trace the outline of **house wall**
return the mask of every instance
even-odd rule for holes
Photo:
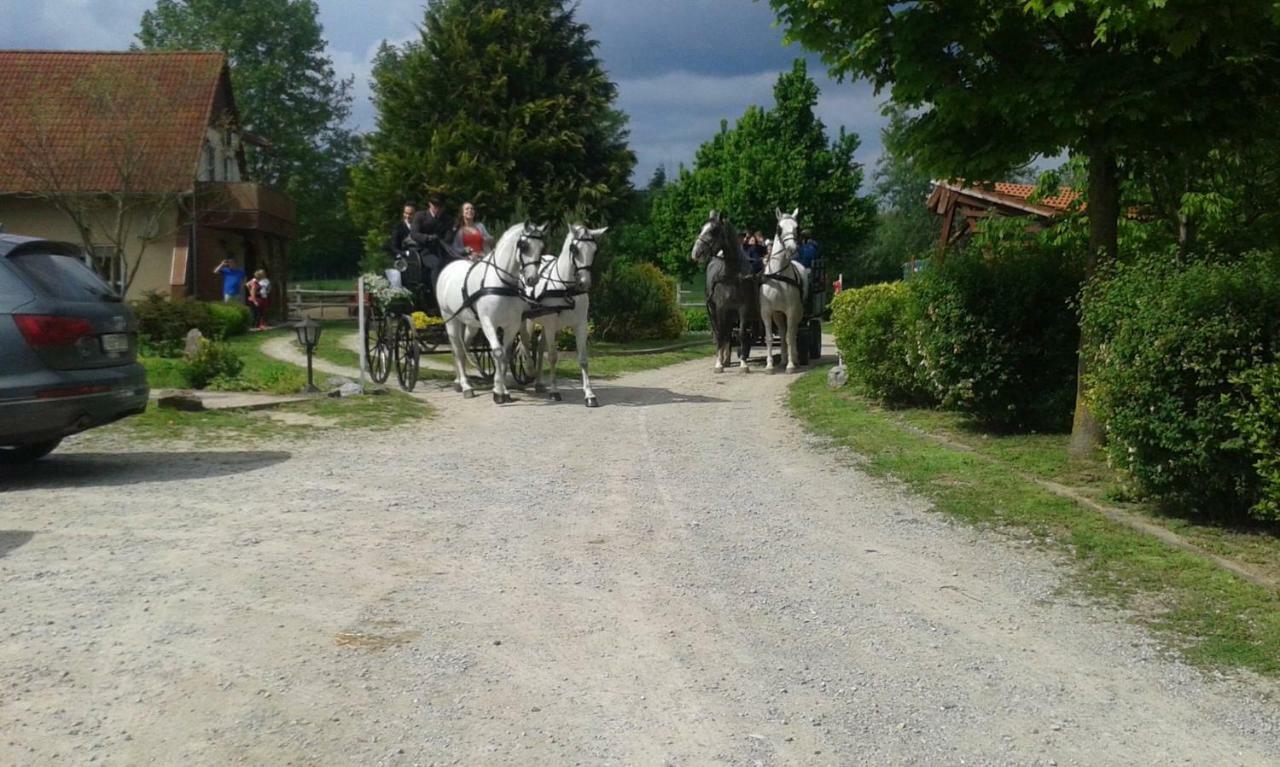
[[[0,220],[6,233],[63,241],[79,245],[82,241],[71,219],[48,202],[40,199],[0,195]],[[177,203],[161,219],[158,235],[148,243],[139,262],[137,271],[126,295],[129,300],[140,298],[147,292],[154,291],[168,295],[170,286],[169,281],[179,217]],[[126,252],[130,263],[136,258],[140,241],[135,237]],[[131,225],[131,232],[142,232],[145,217],[138,213]],[[100,235],[93,238],[94,244],[107,245],[108,239]]]

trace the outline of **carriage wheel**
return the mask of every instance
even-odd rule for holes
[[[822,334],[821,321],[815,318],[810,321],[808,329],[809,355],[811,361],[818,361],[822,356]]]
[[[482,335],[470,348],[470,353],[479,373],[484,380],[491,383],[495,379],[496,367],[487,341]]]
[[[542,363],[542,329],[535,329],[532,334],[530,340],[532,356],[531,366],[526,367],[523,339],[520,335],[516,335],[516,341],[512,346],[509,356],[513,379],[518,386],[527,386],[535,380]]]
[[[413,391],[417,383],[419,371],[419,348],[417,343],[416,334],[412,319],[407,316],[401,316],[397,322],[394,343],[394,354],[397,377],[400,387],[406,391]]]
[[[365,355],[370,375],[374,382],[380,384],[385,383],[390,373],[392,352],[388,336],[387,319],[383,316],[379,316],[366,326],[366,332],[363,342]]]

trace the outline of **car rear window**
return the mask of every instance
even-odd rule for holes
[[[69,255],[37,252],[26,252],[9,256],[9,262],[14,265],[31,287],[47,297],[76,301],[120,301],[118,294],[81,261],[79,257]]]

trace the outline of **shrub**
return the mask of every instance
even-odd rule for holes
[[[1028,237],[1020,226],[976,241],[914,278],[909,285],[918,302],[920,321],[918,350],[922,361],[924,380],[944,406],[970,413],[985,425],[1002,430],[1061,430],[1069,426],[1074,404],[1079,332],[1074,304],[1083,276],[1083,251],[1070,243],[1057,243],[1045,235]]]
[[[200,328],[202,333],[206,332],[211,323],[207,305],[196,302],[172,301],[156,292],[148,292],[143,299],[133,304],[133,310],[138,323],[138,330],[143,353],[148,356],[175,357],[182,355],[186,332],[193,327]]]
[[[851,380],[867,394],[893,404],[925,404],[932,400],[922,380],[918,350],[918,316],[910,289],[906,284],[899,282],[875,285],[839,293],[832,302],[833,333]]]
[[[1096,278],[1085,292],[1083,323],[1090,359],[1089,400],[1107,427],[1109,458],[1132,476],[1143,491],[1203,513],[1239,513],[1262,502],[1257,447],[1273,444],[1276,425],[1258,422],[1274,401],[1274,374],[1254,370],[1273,361],[1280,342],[1280,267],[1272,253],[1256,253],[1228,262],[1179,263],[1173,256],[1146,257]],[[1271,472],[1275,465],[1263,461],[1263,471]]]
[[[683,311],[687,330],[691,332],[709,332],[711,328],[709,315],[706,309],[702,308],[685,308]]]
[[[208,333],[202,328],[203,333],[214,339],[221,340],[246,333],[250,326],[252,315],[250,310],[246,305],[231,303],[209,303],[205,305],[210,317],[208,324]]]
[[[662,340],[679,338],[685,331],[685,317],[678,307],[676,282],[665,275],[653,264],[616,260],[609,268],[592,294],[591,311],[596,329],[603,340],[623,342],[638,340]]]
[[[189,386],[196,389],[203,389],[216,380],[228,380],[236,378],[243,368],[243,362],[226,343],[201,339],[194,353],[187,358],[182,372]]]
[[[1245,407],[1233,413],[1233,419],[1247,449],[1251,452],[1259,481],[1258,499],[1251,509],[1252,516],[1259,519],[1280,520],[1280,362],[1275,362],[1254,369],[1240,377],[1240,382],[1249,388]]]

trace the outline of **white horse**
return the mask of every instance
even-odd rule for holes
[[[760,290],[760,310],[766,346],[766,372],[774,373],[772,329],[775,319],[781,319],[782,356],[788,373],[796,371],[797,333],[804,314],[804,302],[809,286],[809,277],[806,267],[793,261],[797,249],[798,209],[789,215],[777,209],[778,227],[761,279]]]
[[[580,368],[585,406],[593,408],[599,406],[588,376],[588,331],[589,297],[594,259],[598,246],[598,240],[608,228],[592,230],[581,224],[571,224],[559,257],[545,258],[536,283],[528,292],[529,297],[539,308],[535,314],[543,329],[543,342],[546,346],[546,358],[550,369],[549,398],[556,401],[562,400],[557,381],[558,344],[557,337],[561,327],[571,328],[576,342],[578,364]],[[543,390],[542,369],[539,365],[535,379],[536,390]],[[525,349],[531,349],[525,325]]]
[[[486,257],[478,261],[460,260],[452,262],[443,269],[437,281],[436,293],[454,358],[457,375],[454,388],[468,398],[476,395],[466,375],[466,346],[478,328],[485,333],[495,362],[493,399],[497,405],[513,401],[506,386],[508,363],[506,350],[519,331],[525,306],[524,289],[535,283],[545,240],[544,229],[527,222],[509,227]]]

